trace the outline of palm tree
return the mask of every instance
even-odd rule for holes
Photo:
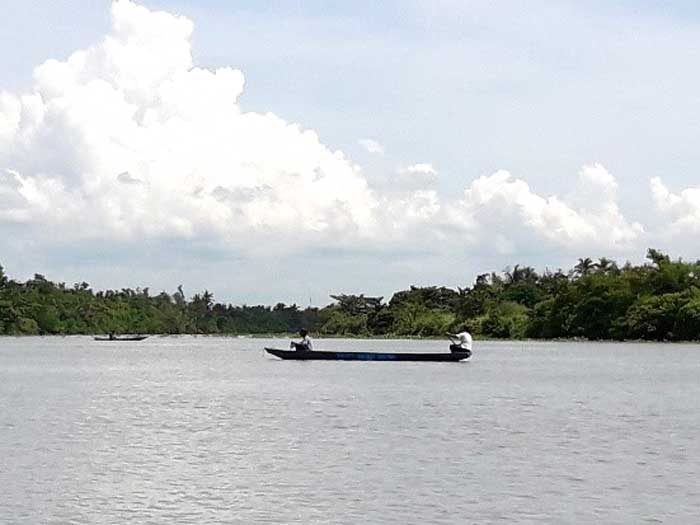
[[[578,264],[574,267],[574,271],[575,275],[580,276],[585,276],[590,274],[594,270],[596,266],[592,259],[588,257],[584,258],[579,258]]]
[[[597,269],[602,273],[605,274],[609,273],[614,272],[618,269],[617,264],[612,260],[605,258],[607,257],[602,257],[596,265]]]
[[[514,284],[522,282],[536,281],[538,277],[537,274],[533,268],[528,266],[522,267],[518,264],[516,264],[511,272],[509,268],[504,269],[505,280],[506,284]]]

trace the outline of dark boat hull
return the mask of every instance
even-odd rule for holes
[[[106,337],[94,337],[94,341],[140,341],[144,340],[150,336],[134,336],[132,337],[116,337],[112,338]]]
[[[443,362],[454,362],[466,360],[471,356],[471,352],[441,353],[397,353],[375,352],[346,352],[324,351],[310,351],[310,352],[269,348],[264,348],[267,352],[282,359],[289,360],[337,360],[360,361],[420,361]]]

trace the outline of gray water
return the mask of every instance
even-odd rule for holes
[[[3,338],[0,347],[0,523],[165,523],[566,523],[697,523],[700,516],[700,345],[477,342],[471,363],[285,362],[261,354],[264,344],[286,345],[287,341],[198,337],[153,337],[141,343],[102,343],[76,338]],[[316,348],[440,351],[443,342],[316,340]]]

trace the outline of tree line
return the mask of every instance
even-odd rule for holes
[[[397,292],[386,302],[383,297],[359,295],[332,295],[333,303],[321,308],[279,304],[272,306],[239,306],[217,303],[209,291],[198,292],[188,299],[180,285],[172,295],[164,292],[152,296],[147,288],[95,291],[86,283],[53,283],[40,274],[25,282],[11,281],[0,265],[0,334],[7,335],[125,333],[172,334],[265,334],[294,332],[302,326],[317,334],[343,336],[439,336],[465,327],[477,336],[496,338],[584,338],[596,340],[700,340],[700,260],[693,263],[673,259],[656,249],[649,249],[645,263],[618,265],[614,260],[583,258],[569,271],[558,270],[539,273],[531,267],[516,265],[503,271],[480,274],[471,286],[454,289],[443,287],[414,287]]]

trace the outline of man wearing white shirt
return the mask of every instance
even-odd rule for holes
[[[291,342],[290,346],[297,351],[313,351],[313,345],[311,339],[308,335],[307,330],[303,328],[299,330],[299,334],[302,339],[299,343],[295,342]]]
[[[471,353],[472,347],[472,336],[466,329],[462,329],[459,333],[453,334],[447,333],[448,337],[451,339],[452,343],[450,346],[450,352],[467,352]]]

